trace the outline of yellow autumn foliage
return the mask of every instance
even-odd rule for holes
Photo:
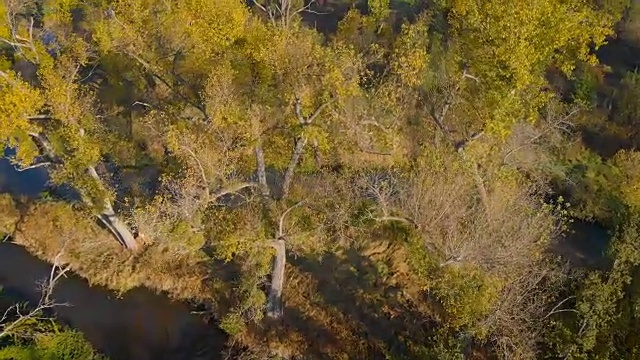
[[[640,152],[635,151],[621,150],[611,160],[619,178],[618,183],[622,199],[625,203],[634,208],[640,208]]]
[[[421,18],[413,24],[403,24],[401,33],[397,40],[393,51],[391,67],[395,74],[399,76],[402,82],[412,87],[416,87],[424,81],[429,65],[428,42],[429,41],[428,28],[429,23],[427,18]]]
[[[38,126],[29,121],[29,117],[35,115],[41,109],[44,104],[44,99],[41,93],[22,80],[14,72],[9,71],[0,73],[0,136],[8,141],[10,146],[17,147],[17,159],[23,163],[28,164],[34,159],[37,154],[37,150],[31,141],[29,133],[38,131]]]
[[[487,120],[490,130],[502,136],[508,133],[512,124],[523,119],[531,119],[536,110],[547,100],[550,95],[540,90],[546,83],[544,72],[551,66],[556,66],[568,75],[577,61],[595,62],[595,58],[591,51],[604,43],[607,36],[612,34],[613,16],[595,8],[594,2],[583,0],[518,0],[507,3],[500,0],[450,0],[449,4],[449,19],[463,62],[469,66],[473,75],[479,78],[488,94],[484,98],[485,106],[496,108]]]

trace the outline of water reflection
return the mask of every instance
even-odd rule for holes
[[[0,193],[8,193],[17,196],[37,197],[45,188],[49,178],[46,167],[35,168],[24,171],[17,171],[12,163],[7,158],[15,155],[14,149],[5,149],[3,153],[5,158],[0,158]]]
[[[612,265],[612,261],[607,255],[607,250],[612,237],[606,228],[597,223],[578,220],[576,219],[571,225],[569,230],[565,235],[553,243],[551,247],[552,252],[560,256],[571,264],[574,268],[581,268],[605,270],[609,269]]]
[[[111,292],[106,289],[89,285],[86,280],[74,275],[70,275],[60,280],[53,294],[57,303],[67,303],[72,306],[56,307],[56,316],[58,320],[82,332],[97,350],[108,356],[111,360],[128,359],[144,360],[161,359],[217,359],[226,341],[226,335],[213,324],[207,324],[204,320],[190,312],[190,308],[184,304],[170,301],[166,296],[155,294],[146,289],[135,289],[118,298]],[[31,302],[37,302],[40,295],[37,284],[48,276],[52,266],[35,258],[23,248],[12,243],[0,243],[0,282],[10,294],[16,295]]]

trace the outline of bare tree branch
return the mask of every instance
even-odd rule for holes
[[[374,155],[387,156],[393,155],[393,153],[389,151],[382,151],[370,149],[365,148],[360,142],[359,140],[357,143],[358,149],[364,153],[370,154]]]
[[[26,167],[22,167],[16,166],[14,164],[14,169],[19,172],[23,172],[29,170],[41,167],[43,167],[51,165],[51,163],[49,162],[40,162]]]
[[[302,125],[310,125],[328,105],[330,105],[332,101],[328,101],[323,103],[319,106],[318,106],[311,116],[305,117],[302,114],[302,107],[300,98],[296,96],[294,103],[294,112],[301,126]]]
[[[384,216],[380,217],[375,217],[374,220],[381,222],[389,221],[392,222],[401,222],[412,226],[417,228],[418,227],[416,223],[412,220],[407,218],[394,216]]]
[[[319,170],[322,166],[322,161],[320,149],[318,141],[315,137],[313,140],[313,141],[312,145],[314,153],[314,158],[316,165],[316,166]]]
[[[560,302],[545,316],[541,319],[543,320],[557,313],[566,312],[574,312],[578,313],[578,311],[574,309],[564,309],[558,310],[564,303],[571,299],[575,298],[575,296],[569,296]]]
[[[70,306],[66,303],[56,303],[52,297],[54,289],[61,277],[65,276],[70,269],[69,265],[62,267],[59,263],[62,253],[59,253],[55,258],[49,277],[40,284],[41,288],[41,297],[36,307],[23,314],[21,305],[17,304],[13,305],[6,310],[0,319],[0,339],[13,335],[21,335],[20,327],[27,322],[35,320],[48,320],[49,318],[42,316],[43,312],[59,306]],[[16,318],[8,322],[10,318]]]
[[[566,121],[571,117],[580,111],[580,108],[576,108],[567,115],[561,119],[556,121],[549,120],[550,124],[544,128],[541,132],[527,141],[523,144],[515,148],[510,150],[504,155],[503,160],[503,164],[507,164],[507,159],[515,153],[527,147],[535,145],[536,141],[538,140],[553,130],[558,128],[570,134],[570,130],[566,127],[574,127],[574,124]]]
[[[234,194],[243,189],[250,187],[259,187],[262,185],[250,182],[248,183],[242,183],[233,185],[219,190],[214,193],[210,201],[214,201],[223,196],[231,194]]]
[[[311,124],[319,115],[323,110],[323,109],[327,107],[331,102],[326,102],[322,104],[321,104],[311,116],[306,119],[305,124]]]
[[[260,124],[258,119],[252,119],[251,123],[256,143],[255,146],[254,151],[256,158],[257,171],[258,181],[260,185],[260,189],[264,197],[270,197],[270,191],[267,183],[266,174],[266,165],[263,147],[263,141],[262,134],[260,130]]]
[[[306,137],[300,137],[297,141],[293,153],[286,171],[282,187],[282,192],[281,196],[284,200],[288,195],[295,171],[300,159],[307,141]]]
[[[195,161],[200,173],[203,189],[204,202],[207,203],[209,202],[209,184],[207,176],[202,164],[195,153],[192,150],[185,146],[183,149],[188,152],[188,153],[193,159]]]
[[[308,140],[305,136],[304,129],[302,133],[296,140],[296,144],[284,177],[281,197],[285,199],[288,194],[293,178],[297,166]],[[302,115],[301,104],[301,100],[296,96],[294,103],[294,112],[300,124],[303,128],[311,124],[331,102],[331,100],[322,104],[316,109],[312,115],[306,118]]]
[[[285,235],[284,222],[286,217],[290,211],[301,205],[306,201],[302,200],[287,209],[280,217],[279,221],[279,225],[278,238],[283,238]]]
[[[128,226],[117,216],[109,200],[105,198],[103,201],[100,214],[98,216],[99,220],[107,227],[123,246],[129,250],[134,250],[138,249],[139,245]],[[91,166],[87,169],[89,174],[98,184],[101,188],[103,186],[102,181],[98,175],[94,167]],[[86,202],[90,205],[92,205],[91,200],[84,196]]]

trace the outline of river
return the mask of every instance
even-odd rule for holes
[[[172,301],[166,296],[141,288],[127,292],[120,298],[107,289],[90,285],[85,279],[74,274],[61,279],[54,290],[53,296],[57,303],[65,303],[70,306],[60,306],[55,309],[55,315],[58,321],[82,332],[95,348],[112,360],[219,359],[227,339],[226,334],[215,325],[194,314],[186,304]],[[8,294],[16,299],[37,303],[39,298],[38,283],[47,278],[51,270],[51,265],[38,259],[19,246],[8,242],[0,243],[0,284]],[[45,168],[38,168],[18,173],[6,159],[0,159],[0,192],[10,193],[15,196],[36,197],[45,188],[48,177]]]

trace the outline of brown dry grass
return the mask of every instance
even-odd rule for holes
[[[243,335],[242,342],[246,344],[260,344],[282,356],[316,359],[377,359],[392,355],[404,354],[412,358],[421,358],[417,348],[426,344],[438,317],[438,309],[423,302],[422,296],[407,272],[406,255],[403,247],[386,240],[378,240],[360,249],[353,248],[335,253],[327,254],[320,258],[304,257],[289,259],[285,289],[285,313],[281,322],[252,328]]]
[[[15,230],[15,224],[17,223],[20,216],[19,211],[17,210],[13,201],[9,195],[0,195],[0,236],[5,236],[5,234],[12,234]]]
[[[61,252],[63,261],[68,262],[73,271],[89,280],[91,284],[104,286],[122,293],[137,287],[145,287],[158,291],[166,292],[169,296],[178,299],[208,302],[212,299],[212,294],[203,281],[207,274],[201,258],[193,254],[176,254],[159,245],[152,245],[134,254],[127,252],[105,231],[99,228],[91,217],[74,210],[67,204],[46,202],[33,205],[25,211],[14,235],[14,241],[28,249],[32,253],[42,259],[50,261]]]

